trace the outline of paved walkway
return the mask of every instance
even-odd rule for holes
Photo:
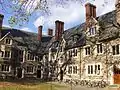
[[[62,86],[66,86],[59,89],[60,88],[55,88],[58,90],[120,90],[120,88],[111,86],[109,86],[105,88],[92,88],[84,87],[79,85],[75,86],[73,86],[63,83],[56,82],[52,82],[52,84],[57,84]]]

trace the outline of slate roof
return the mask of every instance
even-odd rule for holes
[[[66,40],[64,41],[68,41],[67,42],[65,49],[68,49],[77,47],[85,45],[85,41],[84,34],[83,32],[85,23],[78,25],[69,29],[64,31],[63,34],[63,38]],[[57,47],[60,41],[56,41],[55,38],[56,37],[53,37],[50,42],[48,46],[51,47],[52,50],[55,51],[56,51],[56,47]]]
[[[84,30],[85,23],[83,23],[81,24],[76,26],[65,31],[64,32],[64,39],[67,41],[66,48],[67,49],[73,48],[85,45],[85,39],[83,30]]]
[[[115,19],[116,15],[115,17],[116,13],[115,15],[116,11],[114,10],[112,11],[107,13],[103,15],[96,17],[96,20],[100,23],[100,22],[105,25],[101,26],[101,24],[98,24],[102,27],[101,29],[100,27],[99,32],[98,41],[102,42],[101,41],[111,40],[119,37],[120,37],[120,30],[111,23],[116,23],[116,17]],[[86,44],[86,40],[84,30],[85,32],[85,23],[83,23],[74,27],[64,31],[63,36],[66,41],[67,41],[66,48],[67,49],[78,47],[82,46]],[[56,45],[52,45],[52,48],[56,48],[58,46]],[[50,41],[53,42],[56,44],[54,41],[55,40]]]
[[[100,33],[99,37],[99,41],[103,41],[110,40],[120,37],[120,28],[115,26],[117,25],[116,22],[116,17],[115,19],[116,15],[116,11],[115,10],[111,12],[110,12],[99,17],[98,20],[99,22],[103,23],[103,26],[100,26],[104,28],[100,28],[99,32],[100,31],[99,35]]]
[[[36,46],[40,48],[41,46],[45,48],[37,49],[40,53],[43,53],[45,50],[47,54],[50,47],[54,50],[55,50],[59,43],[59,41],[57,41],[56,42],[55,37],[45,36],[42,37],[42,46],[41,43],[35,38],[37,38],[37,34],[35,33],[27,32],[19,30],[17,30],[11,29],[13,30],[8,29],[7,30],[3,30],[2,32],[2,36],[3,36],[8,32],[10,32],[16,41],[21,42],[21,43],[26,44],[26,43],[29,44],[31,50],[36,50]],[[103,41],[110,40],[115,38],[120,37],[120,30],[113,25],[112,23],[116,23],[115,12],[116,12],[114,9],[114,11],[107,13],[98,17],[96,17],[96,19],[98,22],[101,22],[103,26],[100,27],[103,27],[99,29],[99,41]],[[74,27],[64,31],[63,36],[66,41],[67,41],[66,48],[67,49],[74,48],[82,46],[86,44],[86,40],[84,30],[85,32],[85,23],[83,23]],[[100,23],[98,24],[101,25]]]
[[[20,48],[21,47],[22,49],[21,45],[22,46],[24,47],[22,48],[27,47],[28,51],[33,51],[31,52],[36,53],[41,54],[41,55],[46,53],[48,51],[45,51],[47,46],[47,45],[52,37],[43,35],[42,37],[42,41],[41,42],[37,40],[37,33],[28,32],[20,30],[7,28],[6,29],[2,29],[2,37],[8,33],[9,31],[11,35],[15,41],[19,43],[17,47]]]
[[[120,37],[120,27],[116,27],[116,11],[114,10],[98,17],[96,17],[96,21],[97,20],[99,24],[102,28],[99,28],[98,33],[99,34],[98,39],[99,42],[104,41],[109,41]],[[71,48],[78,47],[82,46],[86,44],[85,33],[84,34],[85,29],[84,26],[85,28],[85,23],[83,23],[81,24],[76,26],[70,29],[64,31],[64,37],[68,43],[67,44],[66,48],[69,48],[67,49]],[[79,38],[77,37],[79,34]],[[100,24],[101,22],[102,24],[102,25]]]

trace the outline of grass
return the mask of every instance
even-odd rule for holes
[[[61,89],[62,90],[62,88],[66,87],[64,86],[63,86],[56,84],[45,83],[41,83],[37,84],[39,83],[35,84],[34,83],[32,84],[25,83],[27,84],[24,83],[24,85],[22,84],[14,83],[8,82],[0,82],[0,90],[55,90]],[[51,88],[52,88],[53,89],[51,89]]]

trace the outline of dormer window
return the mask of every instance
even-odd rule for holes
[[[5,44],[11,44],[11,39],[6,39],[5,42]]]
[[[34,59],[34,55],[29,53],[28,52],[28,56],[27,57],[29,61],[33,61]]]
[[[96,33],[96,28],[94,27],[90,27],[89,30],[89,34],[90,36],[94,36]]]

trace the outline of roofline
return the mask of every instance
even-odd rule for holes
[[[16,30],[21,31],[27,33],[36,34],[37,36],[38,33],[26,31],[18,29],[6,27],[1,29],[4,30],[10,30],[8,29],[12,30]],[[52,36],[46,35],[42,35],[42,37],[50,37]]]
[[[1,41],[7,36],[11,33],[9,32],[5,34],[0,40]]]

